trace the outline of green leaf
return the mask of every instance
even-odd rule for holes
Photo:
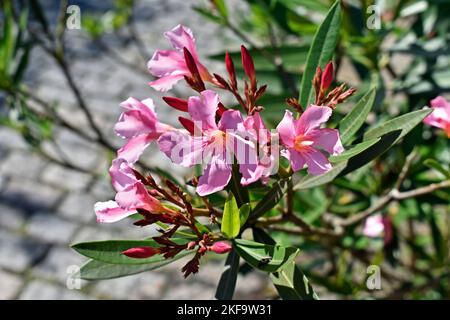
[[[374,103],[377,89],[373,88],[356,103],[352,110],[340,121],[339,126],[340,137],[343,144],[350,143],[353,136],[363,124],[367,117]]]
[[[259,243],[253,241],[241,239],[235,239],[234,242],[237,253],[248,263],[255,268],[268,272],[276,272],[286,264],[294,260],[299,253],[299,249],[291,247],[283,247],[279,245],[270,245]]]
[[[314,291],[309,281],[300,269],[296,265],[294,261],[292,261],[287,264],[280,270],[271,274],[270,277],[280,296],[284,300],[315,300],[319,299],[317,295]]]
[[[211,11],[199,6],[194,6],[193,9],[195,11],[202,16],[207,19],[219,25],[224,23],[223,18],[212,13]]]
[[[250,219],[256,219],[264,214],[268,211],[272,209],[282,198],[287,189],[288,184],[288,180],[284,179],[274,183],[270,191],[268,191],[266,195],[261,199],[255,207],[250,215]]]
[[[244,225],[247,220],[249,216],[251,211],[251,207],[249,203],[245,203],[247,204],[242,205],[240,209],[239,208],[240,222],[240,226],[242,227]]]
[[[328,172],[321,175],[313,176],[308,176],[304,178],[294,186],[294,190],[308,189],[311,188],[327,183],[333,180],[338,176],[340,172],[344,170],[347,165],[347,161],[343,161],[333,166],[333,168],[329,171]]]
[[[353,146],[348,147],[344,152],[338,155],[332,156],[329,157],[329,161],[332,162],[338,162],[350,159],[350,158],[355,156],[359,154],[375,144],[381,140],[381,138],[377,138],[372,140],[364,141],[362,142]]]
[[[396,142],[410,131],[423,120],[426,116],[430,114],[433,110],[429,108],[425,109],[414,111],[400,116],[377,125],[367,131],[364,135],[364,141],[376,138],[388,133],[395,131],[399,131],[400,133],[397,138]]]
[[[160,255],[156,255],[149,258],[141,259],[131,258],[124,255],[121,253],[124,251],[131,248],[144,246],[155,247],[160,247],[154,240],[109,240],[107,241],[96,241],[79,243],[72,245],[72,248],[82,255],[83,255],[92,259],[101,261],[106,263],[117,264],[144,264],[165,261],[165,258]],[[176,243],[181,244],[187,243],[187,239],[170,239]]]
[[[234,238],[239,234],[240,228],[240,212],[235,198],[231,192],[230,192],[227,199],[225,203],[221,225],[221,229],[222,233],[226,234],[230,238]]]
[[[337,43],[340,27],[340,1],[336,1],[333,6],[329,10],[325,19],[319,27],[314,37],[307,59],[306,67],[301,80],[299,101],[302,106],[307,106],[312,100],[314,94],[312,85],[312,81],[318,66],[324,68],[327,63],[331,60]]]
[[[215,296],[216,299],[221,300],[231,300],[233,296],[237,279],[239,268],[239,256],[234,249],[228,255],[225,264],[224,270],[219,281]]]
[[[225,19],[228,19],[228,10],[227,8],[224,0],[212,0],[221,16]]]
[[[96,260],[91,260],[81,267],[80,271],[80,275],[81,279],[90,280],[97,280],[118,278],[153,270],[162,267],[175,261],[183,257],[195,253],[192,251],[184,251],[179,254],[173,258],[167,259],[160,261],[152,263],[140,264],[137,265],[133,264],[111,264]]]
[[[422,163],[427,166],[439,172],[447,178],[449,178],[450,180],[450,170],[447,168],[446,168],[441,164],[435,160],[433,159],[427,159]]]

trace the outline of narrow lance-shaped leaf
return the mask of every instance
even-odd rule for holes
[[[221,276],[215,295],[216,299],[221,300],[231,300],[233,296],[237,279],[239,268],[239,256],[234,249],[228,255],[226,260],[224,269]]]
[[[250,214],[251,210],[251,208],[250,204],[247,203],[243,205],[239,208],[240,222],[240,226],[242,227],[244,225],[248,218]]]
[[[344,148],[347,149],[342,153],[338,155],[334,156],[330,156],[329,161],[332,162],[338,162],[350,159],[350,158],[355,156],[361,153],[375,144],[381,140],[381,138],[377,138],[372,140],[364,141],[362,142],[353,146],[348,147]]]
[[[350,142],[353,136],[363,124],[367,117],[374,103],[377,89],[373,88],[357,102],[350,112],[340,121],[339,126],[339,131],[341,140],[344,145]]]
[[[299,253],[299,249],[291,247],[285,247],[278,245],[269,245],[242,239],[234,239],[234,246],[238,254],[248,263],[255,268],[268,272],[273,272],[277,271],[287,263],[294,260]]]
[[[338,39],[340,27],[340,1],[336,1],[333,6],[329,10],[325,19],[319,27],[315,35],[309,52],[305,69],[301,80],[299,101],[301,105],[305,107],[311,102],[314,95],[312,84],[312,81],[318,66],[323,68],[332,58]]]
[[[140,273],[142,272],[154,270],[169,264],[181,258],[194,253],[196,251],[184,251],[174,257],[175,258],[166,259],[152,263],[140,264],[116,264],[106,263],[101,261],[95,260],[89,260],[86,264],[81,267],[80,271],[80,275],[81,279],[88,280],[97,280],[118,278]]]
[[[121,253],[128,249],[136,247],[160,247],[154,240],[110,240],[108,241],[96,241],[79,243],[72,245],[72,248],[81,254],[92,259],[101,261],[106,263],[119,264],[143,264],[164,261],[167,260],[160,255],[156,255],[149,258],[139,259],[127,257]],[[170,239],[176,243],[183,244],[189,241],[185,239]]]
[[[287,189],[288,181],[284,179],[274,183],[270,191],[268,191],[266,195],[261,199],[255,207],[250,215],[250,219],[255,219],[261,216],[265,213],[273,208],[282,198]]]
[[[228,197],[225,203],[224,210],[222,218],[221,231],[229,237],[232,238],[236,237],[239,233],[240,229],[240,213],[237,204],[236,200],[231,192],[230,192]]]
[[[314,300],[319,299],[317,295],[314,291],[309,281],[294,261],[292,261],[284,266],[282,269],[274,273],[271,273],[270,277],[280,296],[284,300]]]

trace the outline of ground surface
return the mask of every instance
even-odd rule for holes
[[[200,273],[187,280],[183,279],[180,271],[183,261],[177,262],[164,269],[120,279],[97,282],[82,282],[82,290],[69,290],[66,285],[72,266],[81,266],[86,260],[70,249],[69,244],[81,241],[132,238],[138,239],[149,235],[147,230],[138,230],[128,222],[111,225],[96,224],[93,209],[94,202],[112,199],[113,193],[107,178],[100,178],[67,169],[47,161],[31,152],[20,136],[6,128],[0,128],[0,299],[211,299],[214,295],[216,283],[222,269],[223,260],[212,261],[202,266]],[[68,47],[71,53],[70,63],[77,83],[83,90],[83,94],[101,127],[109,136],[113,136],[112,128],[120,111],[118,104],[130,96],[142,99],[149,97],[159,98],[147,85],[150,77],[120,66],[84,39],[81,31],[73,30],[67,32]],[[205,21],[189,10],[190,2],[177,0],[145,1],[138,13],[138,27],[142,34],[150,55],[157,47],[168,48],[161,33],[180,23],[188,24],[197,35],[199,48],[203,54],[217,52],[224,46],[214,37],[219,30],[209,23],[205,29]],[[57,102],[62,114],[72,122],[84,126],[85,120],[75,106],[75,100],[68,89],[61,73],[50,59],[37,49],[33,52],[31,68],[28,75],[30,87],[41,97],[50,102]],[[95,146],[88,144],[67,131],[61,130],[55,134],[65,154],[76,163],[88,169],[105,172],[108,166],[106,155]],[[237,297],[252,299],[265,296],[270,289],[259,273],[252,273],[238,279]],[[149,152],[146,160],[150,164],[171,169],[167,160]],[[131,62],[138,58],[135,50],[117,46],[119,54]],[[158,100],[158,113],[164,120],[174,121],[168,109]],[[55,152],[49,144],[48,151]],[[121,140],[113,139],[117,144]]]

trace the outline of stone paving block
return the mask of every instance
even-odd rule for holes
[[[175,300],[205,300],[203,299],[209,300],[214,299],[215,291],[215,287],[202,284],[197,282],[188,284],[180,282],[173,286],[169,285],[167,290],[162,299]]]
[[[168,280],[168,275],[161,272],[149,271],[133,276],[136,280],[135,285],[133,289],[129,294],[128,299],[160,299],[166,287]]]
[[[92,290],[92,293],[99,297],[103,299],[128,299],[131,293],[135,290],[136,284],[136,280],[135,276],[131,276],[122,278],[103,280],[98,282]]]
[[[91,298],[85,294],[77,290],[70,290],[66,288],[41,280],[34,280],[27,285],[22,292],[19,297],[20,300],[86,300]]]
[[[21,151],[17,151],[13,152],[10,152],[6,158],[2,161],[0,169],[0,175],[5,176],[11,176],[31,178],[35,178],[39,176],[46,162],[40,157],[35,154],[29,152]]]
[[[69,192],[65,198],[59,206],[58,210],[59,214],[66,218],[82,222],[95,222],[94,205],[96,201],[93,196],[87,193],[77,192]]]
[[[54,186],[68,190],[80,190],[86,188],[92,177],[88,174],[65,168],[58,165],[50,164],[45,170],[42,175],[41,179],[46,183]]]
[[[78,226],[77,224],[63,219],[52,213],[40,212],[33,215],[30,220],[26,228],[26,232],[33,237],[49,243],[67,243],[72,237]]]
[[[0,267],[17,272],[21,272],[23,271],[42,257],[45,253],[47,249],[47,246],[30,239],[28,239],[0,228]]]
[[[28,145],[27,144],[24,140],[21,135],[20,135],[15,131],[9,128],[5,127],[0,127],[0,142],[1,140],[2,147],[6,148],[17,149],[27,149]]]
[[[105,179],[99,179],[101,180],[96,180],[91,187],[90,192],[90,193],[96,200],[97,201],[106,201],[114,198],[115,192],[113,189],[110,181]]]
[[[0,269],[0,282],[1,286],[0,293],[0,300],[7,300],[14,299],[18,293],[22,285],[22,281],[20,277],[8,272],[6,272]]]
[[[14,230],[18,230],[25,222],[25,214],[20,210],[11,206],[2,204],[0,202],[0,227],[2,227]]]
[[[98,241],[114,239],[120,239],[121,232],[116,229],[108,228],[108,225],[102,225],[98,224],[98,225],[84,227],[76,233],[74,237],[71,240],[70,244],[81,242],[94,241]]]
[[[53,207],[62,195],[62,191],[54,188],[43,183],[25,179],[14,179],[9,181],[5,189],[0,194],[0,201],[13,206],[22,210],[28,214],[37,211],[45,210]]]
[[[81,267],[88,259],[82,256],[68,246],[69,245],[58,246],[59,247],[52,248],[43,261],[40,262],[33,270],[33,275],[49,279],[57,280],[61,285],[65,285],[68,278],[72,273],[72,266]]]

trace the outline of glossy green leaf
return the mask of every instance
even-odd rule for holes
[[[341,140],[344,145],[350,142],[353,136],[364,123],[374,103],[377,89],[373,88],[357,102],[351,111],[340,121],[339,126],[339,131]]]
[[[314,92],[312,85],[312,81],[318,66],[324,68],[327,63],[331,60],[338,40],[340,27],[340,13],[341,15],[340,1],[336,1],[333,6],[329,10],[325,19],[319,27],[314,37],[314,39],[309,51],[305,70],[302,77],[300,88],[300,94],[299,101],[302,106],[306,106],[313,100]]]
[[[220,279],[218,285],[215,296],[216,299],[221,300],[231,300],[233,296],[239,270],[239,256],[234,249],[228,255],[225,264],[225,266]]]
[[[353,146],[348,147],[344,148],[347,149],[342,153],[338,155],[332,156],[329,157],[329,161],[332,162],[338,162],[342,161],[347,160],[359,154],[372,146],[381,140],[381,138],[371,139],[373,140],[364,141],[362,142]]]
[[[184,251],[173,258],[165,259],[162,261],[152,263],[140,264],[111,264],[96,260],[91,260],[81,267],[80,271],[80,275],[81,279],[90,280],[97,280],[118,278],[140,273],[142,272],[154,270],[169,264],[181,258],[194,253],[194,251]]]
[[[152,257],[143,259],[130,258],[122,254],[123,251],[131,248],[143,246],[158,247],[159,245],[153,240],[110,240],[104,241],[83,242],[72,245],[72,248],[82,255],[83,255],[92,259],[113,264],[143,264],[159,262],[166,260],[160,255],[156,255]],[[183,244],[188,241],[185,239],[170,239],[179,244]]]
[[[240,214],[238,206],[235,198],[231,192],[230,192],[225,204],[221,224],[221,229],[222,233],[226,234],[230,238],[234,238],[239,234],[240,228]]]
[[[280,296],[284,300],[315,300],[319,299],[317,295],[314,291],[309,281],[300,269],[293,260],[285,265],[282,269],[269,275]]]
[[[299,249],[291,247],[283,247],[279,245],[270,245],[259,243],[253,241],[241,239],[234,239],[234,246],[238,254],[248,263],[255,268],[268,272],[276,272],[286,264],[294,260],[299,253]]]
[[[364,135],[364,141],[376,138],[393,131],[399,131],[399,134],[396,141],[397,141],[408,133],[417,125],[422,122],[423,119],[433,111],[432,109],[428,108],[427,109],[417,110],[400,116],[377,125],[367,131]]]
[[[347,161],[337,163],[330,171],[321,175],[313,176],[308,176],[304,178],[294,186],[294,190],[298,190],[311,188],[322,185],[329,182],[333,180],[344,170],[347,165]]]
[[[249,216],[251,211],[251,207],[250,204],[246,203],[247,204],[242,205],[240,209],[239,208],[240,222],[240,226],[242,227],[245,223],[247,220]]]
[[[223,18],[226,19],[228,18],[228,10],[227,8],[224,0],[212,0],[212,1],[215,5],[218,11]]]
[[[286,180],[281,180],[274,183],[270,191],[268,191],[266,195],[260,200],[251,213],[250,216],[251,219],[256,219],[264,214],[275,206],[282,198],[287,189],[288,181]]]

